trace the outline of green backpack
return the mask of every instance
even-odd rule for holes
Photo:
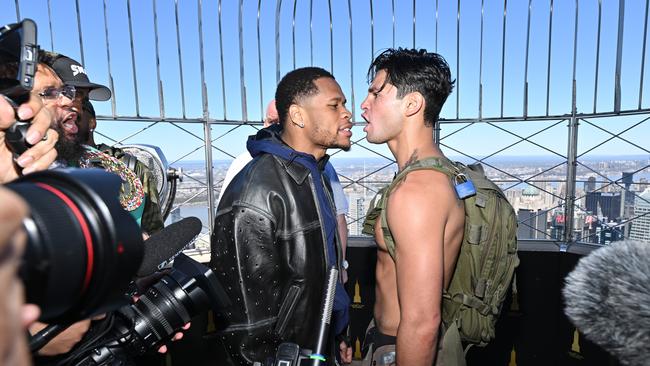
[[[448,175],[454,185],[470,180],[474,186],[477,193],[464,199],[465,215],[465,224],[464,235],[455,269],[448,289],[443,292],[442,307],[442,320],[447,327],[455,323],[458,328],[462,341],[477,345],[484,346],[495,337],[495,324],[518,263],[516,234],[517,228],[517,219],[512,207],[499,187],[487,178],[480,163],[467,166],[460,163],[453,163],[445,158],[432,157],[416,161],[398,174],[388,186],[379,191],[372,201],[364,223],[363,234],[374,235],[375,222],[380,218],[384,239],[389,253],[394,260],[395,244],[387,224],[386,209],[388,198],[396,186],[404,180],[409,172],[425,169],[435,170]]]

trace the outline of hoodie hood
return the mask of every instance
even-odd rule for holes
[[[282,127],[278,124],[274,124],[266,128],[259,130],[256,135],[249,136],[247,143],[247,149],[253,158],[263,153],[268,153],[282,158],[291,162],[298,160],[297,162],[311,170],[308,165],[315,165],[317,169],[322,172],[329,159],[329,155],[326,155],[318,162],[313,155],[297,151],[293,149],[284,143],[281,138]]]

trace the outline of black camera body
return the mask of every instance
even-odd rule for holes
[[[30,92],[34,86],[38,63],[37,28],[35,22],[27,18],[20,22],[7,25],[0,28],[0,95],[16,108],[20,104],[28,101],[30,97]],[[25,140],[29,122],[15,122],[10,128],[5,131],[5,142],[8,148],[17,156],[21,154],[31,146]]]
[[[35,75],[37,70],[38,58],[37,33],[36,25],[33,20],[27,18],[19,23],[10,24],[0,28],[0,93],[11,99],[16,104],[23,102],[33,88]]]

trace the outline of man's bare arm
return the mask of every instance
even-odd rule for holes
[[[388,223],[396,244],[396,253],[395,257],[398,295],[400,307],[400,322],[397,333],[397,364],[410,366],[431,365],[435,357],[441,318],[441,299],[443,287],[444,267],[444,229],[447,221],[448,207],[453,198],[445,199],[445,195],[452,194],[448,180],[444,175],[429,171],[417,171],[409,174],[406,180],[392,193],[388,203]]]

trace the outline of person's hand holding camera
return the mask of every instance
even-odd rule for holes
[[[22,220],[26,217],[28,210],[27,205],[14,193],[0,186],[0,291],[3,295],[0,305],[0,365],[28,365],[30,359],[25,337],[23,336],[25,327],[32,323],[39,315],[39,308],[32,304],[24,304],[24,291],[22,283],[17,274],[18,269],[25,244],[25,233],[21,229]]]
[[[55,337],[38,351],[38,354],[42,356],[53,356],[65,354],[71,351],[74,346],[82,339],[90,327],[91,319],[87,319],[72,324],[62,332]],[[37,322],[29,328],[30,334],[35,334],[44,329],[48,324]]]
[[[0,184],[13,180],[21,174],[27,174],[35,171],[47,169],[53,163],[57,156],[57,152],[54,148],[55,144],[58,139],[58,133],[49,128],[55,117],[53,112],[44,106],[40,98],[32,98],[27,102],[20,105],[16,111],[4,96],[0,96]],[[21,121],[27,121],[31,119],[31,125],[27,131],[26,141],[32,146],[14,160],[13,154],[5,143],[5,130],[11,126],[16,120],[16,114]]]

